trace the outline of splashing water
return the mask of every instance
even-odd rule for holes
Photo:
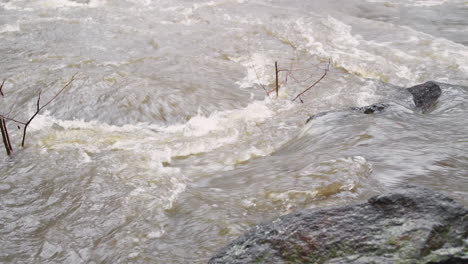
[[[33,113],[38,90],[42,88],[44,98],[50,98],[71,76],[78,73],[72,86],[34,120],[29,129],[27,145],[23,150],[17,147],[20,134],[9,124],[15,152],[11,158],[3,156],[0,165],[0,223],[1,239],[0,262],[11,263],[204,263],[217,249],[259,222],[299,209],[360,201],[401,183],[415,183],[444,191],[467,205],[468,145],[468,103],[468,22],[466,1],[269,1],[225,0],[221,1],[77,0],[0,0],[1,77],[6,79],[1,111],[22,120]],[[434,110],[424,114],[414,109],[411,99],[402,89],[428,80],[439,81],[443,92]],[[365,115],[349,111],[349,107],[378,103],[389,102],[390,108],[379,115]],[[304,104],[290,100],[321,76],[330,58],[333,63],[327,77],[302,97]],[[266,96],[265,91],[275,88],[275,60],[282,70],[280,95]],[[306,123],[309,116],[328,111]],[[293,71],[286,83],[286,70]]]

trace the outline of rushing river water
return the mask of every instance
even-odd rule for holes
[[[403,183],[417,183],[443,192],[468,205],[468,3],[464,0],[367,0],[304,1],[296,0],[223,0],[205,1],[169,0],[0,0],[0,79],[6,79],[0,112],[24,121],[33,113],[40,88],[44,104],[76,73],[72,84],[31,123],[25,149],[19,147],[21,133],[13,122],[8,122],[15,154],[8,158],[1,148],[0,173],[0,263],[205,263],[215,251],[257,223],[298,209],[357,202]],[[437,105],[427,113],[415,109],[409,94],[402,89],[429,80],[439,81],[443,91]],[[363,106],[386,101],[391,106],[381,114],[367,115],[346,110],[353,106]],[[330,59],[330,68],[325,78],[299,100],[292,102],[293,98],[323,75]],[[275,88],[275,60],[280,64],[280,92],[267,97],[264,90]],[[307,117],[325,111],[332,112],[306,123]]]

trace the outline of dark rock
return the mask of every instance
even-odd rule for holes
[[[370,106],[358,107],[352,107],[348,109],[348,111],[350,110],[366,114],[371,114],[378,113],[382,112],[389,107],[389,104],[379,103],[378,104],[368,105]],[[339,112],[340,111],[328,111],[326,112],[321,112],[317,114],[310,116],[306,121],[306,123],[310,122],[310,121],[323,116],[327,115],[327,114]]]
[[[417,85],[406,89],[412,96],[416,107],[422,109],[423,112],[427,112],[429,110],[434,106],[441,94],[441,89],[439,85],[434,82],[430,81],[423,84]],[[351,107],[350,110],[366,114],[371,114],[378,113],[382,112],[387,109],[390,105],[385,103],[378,103],[367,106],[361,107]],[[325,115],[332,112],[323,112],[313,115],[306,120],[306,124],[307,123],[314,119]]]
[[[391,263],[468,263],[468,210],[448,197],[425,188],[406,185],[390,193],[373,197],[366,203],[323,209],[309,209],[281,217],[271,222],[258,225],[223,249],[210,260],[210,264],[221,263],[325,263],[332,264],[351,263],[376,263],[380,264]]]
[[[352,107],[351,109],[365,114],[369,114],[378,113],[383,111],[389,106],[388,104],[378,103],[379,104],[375,104],[363,107]]]
[[[424,111],[426,111],[434,105],[441,94],[441,90],[439,86],[435,82],[430,81],[423,84],[417,85],[406,89],[413,95],[413,100],[416,106],[416,107],[420,108]]]

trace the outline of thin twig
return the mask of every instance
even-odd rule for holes
[[[40,104],[40,100],[42,92],[42,90],[39,90],[37,103],[36,104],[36,112],[39,112],[41,109]]]
[[[4,126],[5,130],[6,137],[7,141],[8,147],[12,153],[13,149],[14,148],[12,148],[8,132],[8,128],[7,128],[5,119],[2,119],[2,125]]]
[[[32,121],[39,113],[41,109],[40,107],[41,89],[39,92],[37,101],[36,106],[36,111],[33,115],[25,124],[23,128],[23,133],[22,142],[21,146],[24,147],[27,130],[28,126]]]
[[[47,102],[47,103],[42,106],[43,107],[38,108],[38,112],[39,111],[43,109],[58,97],[74,80],[76,74],[72,76],[72,77],[60,91],[56,93],[54,97]],[[40,94],[39,95],[40,97]]]
[[[276,60],[275,63],[275,69],[276,85],[276,97],[280,96],[279,95],[279,77],[278,64]]]
[[[10,115],[14,107],[15,106],[18,99],[19,98],[16,98],[14,103],[11,107],[7,115],[5,116],[0,114],[0,119],[2,119],[15,122],[21,124],[25,124],[24,122],[13,119],[15,118],[10,118]],[[6,80],[5,78],[0,86],[0,94],[3,98],[4,97],[3,88]]]
[[[26,123],[12,118],[2,115],[0,115],[0,118],[3,119],[10,121],[12,121],[19,124],[25,125]]]
[[[5,82],[6,80],[5,78],[0,86],[0,95],[3,96],[4,96],[4,94],[2,90]]]
[[[298,83],[301,82],[295,78],[293,74],[293,71],[288,70],[280,69],[279,72],[287,72],[286,76],[288,77],[289,76],[295,81]],[[287,82],[287,79],[284,81]]]
[[[6,126],[5,128],[3,120],[4,119],[0,120],[0,128],[2,136],[2,138],[4,145],[6,151],[8,156],[12,155],[11,154],[11,150],[8,144],[8,142],[6,134]]]
[[[287,75],[285,76],[292,76],[293,74],[293,72],[298,72],[312,69],[313,68],[307,69],[309,68],[300,68],[296,69],[279,69],[279,72],[287,72]],[[310,74],[307,78],[299,80],[295,78],[293,78],[297,83],[301,83],[308,82],[314,75],[315,74]],[[316,68],[318,67],[313,67]]]
[[[328,73],[331,62],[331,60],[330,58],[327,67],[324,71],[324,73],[317,81],[300,93],[291,101],[293,101],[297,100],[299,97],[308,91],[320,82],[327,74]],[[301,101],[302,103],[302,98]]]
[[[48,102],[41,106],[40,107],[41,91],[39,91],[38,98],[36,104],[36,111],[31,117],[24,125],[23,130],[23,135],[22,142],[21,146],[24,147],[25,143],[25,140],[28,126],[32,121],[40,112],[42,110],[53,101],[73,82],[75,75],[61,88],[61,89]]]

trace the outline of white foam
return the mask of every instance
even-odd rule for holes
[[[196,11],[199,9],[207,7],[211,7],[216,5],[218,4],[213,1],[209,1],[207,2],[197,3],[193,4],[189,7],[181,6],[181,5],[162,8],[161,7],[160,11],[167,12],[175,12],[179,15],[181,15],[184,17],[178,22],[184,25],[192,25],[197,23],[200,22],[200,18],[196,16]],[[173,22],[168,21],[163,21],[164,23],[168,23],[169,24]]]
[[[263,85],[267,85],[272,82],[273,78],[270,71],[267,70],[267,66],[273,65],[275,63],[269,58],[261,53],[254,53],[250,56],[232,57],[229,58],[233,61],[239,63],[245,67],[247,71],[247,75],[245,76],[243,80],[237,82],[240,88],[250,88],[257,84]]]
[[[51,149],[58,149],[77,148],[89,153],[106,153],[117,150],[131,152],[138,156],[142,155],[151,161],[146,166],[151,169],[175,174],[179,171],[171,171],[171,167],[161,165],[166,162],[170,163],[174,157],[186,156],[210,152],[215,149],[234,144],[245,138],[245,133],[252,133],[258,130],[258,126],[272,118],[275,114],[274,105],[269,99],[264,101],[256,101],[241,109],[214,112],[208,116],[198,115],[192,118],[187,123],[168,126],[160,126],[143,123],[134,125],[114,126],[94,121],[87,122],[82,120],[58,120],[45,113],[37,116],[30,126],[29,131],[42,134],[43,139],[38,141],[39,146]],[[266,155],[274,150],[266,146],[261,149],[255,147],[240,150],[231,160],[223,160],[227,164],[231,164],[258,156]],[[91,162],[83,155],[83,162]],[[289,105],[285,105],[283,109],[288,109]]]
[[[240,109],[216,112],[207,117],[198,115],[190,119],[187,123],[181,125],[177,125],[166,127],[164,131],[174,133],[179,132],[183,132],[184,136],[189,137],[206,135],[211,132],[213,133],[217,131],[224,131],[228,128],[235,128],[236,124],[252,122],[261,122],[273,115],[273,111],[268,107],[268,103],[263,101],[255,101],[247,106],[246,108]]]
[[[375,78],[380,78],[379,73],[372,71],[366,62],[378,62],[382,65],[386,65],[386,59],[375,55],[361,48],[361,45],[363,40],[361,36],[351,34],[351,26],[347,25],[332,17],[328,16],[327,20],[321,20],[326,27],[322,32],[316,33],[310,25],[308,20],[307,24],[303,19],[296,20],[296,28],[308,41],[306,47],[311,54],[331,58],[336,66],[344,68],[353,73],[366,77]],[[320,39],[316,39],[314,35],[320,36]],[[326,32],[326,37],[322,36],[323,32]]]
[[[147,6],[151,4],[152,0],[126,0],[129,1],[133,3],[142,5]]]
[[[22,3],[25,1],[12,1],[5,3],[0,3],[5,9],[10,10],[17,10],[30,11],[36,9],[48,9],[67,8],[76,7],[89,8],[93,8],[100,7],[106,4],[106,0],[89,0],[89,2],[83,2],[67,0],[37,0],[27,4]]]
[[[20,28],[18,23],[14,24],[7,24],[0,26],[0,33],[11,32],[15,32],[20,31]]]
[[[468,48],[463,45],[414,30],[408,27],[386,24],[386,30],[395,32],[395,40],[388,42],[381,42],[374,40],[366,40],[362,36],[352,33],[352,27],[333,17],[322,18],[320,24],[315,20],[300,17],[295,23],[294,28],[304,39],[298,43],[305,43],[302,47],[314,55],[331,58],[335,67],[341,67],[354,74],[367,78],[379,79],[385,82],[390,82],[402,86],[437,78],[437,74],[444,74],[443,70],[455,68],[463,73],[468,73]],[[441,70],[427,71],[427,67],[433,68],[437,66]],[[419,48],[408,48],[408,46],[416,46]],[[437,65],[433,64],[437,60]]]
[[[407,6],[415,6],[426,7],[437,6],[445,4],[449,2],[448,0],[409,0],[397,1],[379,0],[366,0],[367,2],[380,3],[389,3],[402,5]]]
[[[156,230],[158,231],[154,231],[148,234],[147,237],[151,239],[159,238],[163,236],[164,232],[164,230]]]

